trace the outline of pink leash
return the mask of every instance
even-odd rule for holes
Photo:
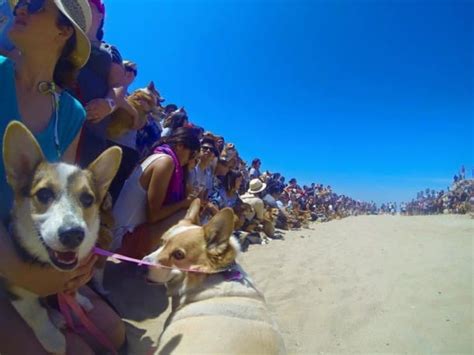
[[[99,343],[114,354],[117,354],[114,347],[110,341],[94,324],[88,317],[82,308],[77,302],[75,298],[64,293],[60,293],[58,296],[58,300],[60,311],[64,317],[68,326],[71,330],[76,331],[72,317],[72,313],[76,315],[84,328],[89,334],[96,338]],[[111,252],[96,247],[92,250],[95,254],[107,257],[111,257],[118,260],[134,263],[140,265],[144,265],[152,267],[159,267],[172,269],[172,267],[165,266],[147,262]],[[195,272],[202,273],[201,271],[189,269],[179,269],[188,272]]]
[[[58,296],[58,300],[60,311],[64,317],[70,329],[76,331],[73,323],[71,311],[77,316],[85,329],[90,335],[94,336],[99,343],[114,354],[117,354],[111,342],[92,322],[81,307],[73,297],[64,293],[60,293]],[[159,268],[178,269],[185,272],[203,273],[210,274],[205,272],[194,269],[184,269],[152,263],[137,259],[114,253],[95,247],[92,251],[98,255],[109,257],[119,260],[142,265]]]
[[[93,252],[98,255],[114,258],[114,259],[128,262],[133,263],[140,265],[144,265],[157,268],[175,269],[186,272],[203,273],[208,274],[208,273],[195,269],[186,269],[174,267],[171,267],[159,264],[152,263],[137,259],[114,253],[96,247],[93,248]]]
[[[75,327],[73,323],[71,311],[78,317],[83,326],[87,332],[91,335],[104,347],[110,351],[115,355],[117,354],[116,350],[110,340],[104,335],[102,331],[97,328],[94,324],[88,317],[80,305],[79,305],[74,297],[61,292],[58,296],[58,301],[60,310],[62,314],[65,318],[68,325],[71,330],[76,331]]]

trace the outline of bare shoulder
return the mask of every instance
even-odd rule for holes
[[[175,168],[175,165],[173,160],[171,156],[164,154],[161,155],[155,159],[150,165],[151,170],[164,172],[171,171]]]

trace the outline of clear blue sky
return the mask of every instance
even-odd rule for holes
[[[336,192],[348,194],[359,199],[380,201],[412,199],[418,191],[427,187],[445,189],[461,165],[465,164],[470,176],[473,167],[474,67],[474,2],[469,0],[418,1],[404,0],[395,1],[241,0],[106,0],[107,10],[105,39],[120,49],[124,58],[136,61],[139,66],[139,75],[135,86],[142,87],[152,78],[168,103],[185,106],[193,122],[225,136],[226,140],[235,143],[244,159],[262,158],[262,168],[283,173],[287,178],[296,177],[300,183],[319,182],[332,185]]]

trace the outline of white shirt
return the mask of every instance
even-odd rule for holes
[[[243,202],[248,204],[252,206],[255,212],[256,218],[260,220],[263,220],[264,216],[264,204],[262,200],[254,195],[249,193],[247,193],[241,196],[240,196]]]
[[[168,155],[160,153],[158,154],[152,154],[139,165],[135,169],[125,182],[116,202],[113,209],[113,213],[116,223],[114,231],[114,239],[112,243],[112,250],[116,250],[121,246],[123,237],[126,233],[131,232],[138,226],[147,221],[147,191],[140,185],[140,179],[146,169],[155,161]]]

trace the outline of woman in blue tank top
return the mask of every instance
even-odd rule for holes
[[[15,21],[8,35],[21,54],[15,63],[0,55],[0,156],[2,156],[3,137],[6,126],[13,120],[22,121],[35,136],[48,160],[74,162],[79,134],[85,118],[85,112],[81,104],[64,90],[74,81],[76,71],[86,63],[90,52],[90,44],[85,33],[91,24],[91,13],[87,0],[20,0],[14,10]],[[82,287],[90,279],[95,257],[91,257],[76,270],[69,272],[59,272],[52,268],[43,268],[24,263],[17,255],[11,244],[7,229],[8,214],[12,205],[13,195],[6,182],[3,159],[0,159],[0,276],[21,287],[43,296],[76,290],[81,286],[81,293],[89,298],[94,305],[94,311],[90,315],[91,320],[105,333],[118,349],[125,340],[123,322],[99,297],[86,287]],[[28,326],[0,291],[0,353],[41,354],[45,352]],[[79,353],[91,353],[101,349],[95,349],[77,334],[67,333],[66,337],[68,353],[73,350]]]

